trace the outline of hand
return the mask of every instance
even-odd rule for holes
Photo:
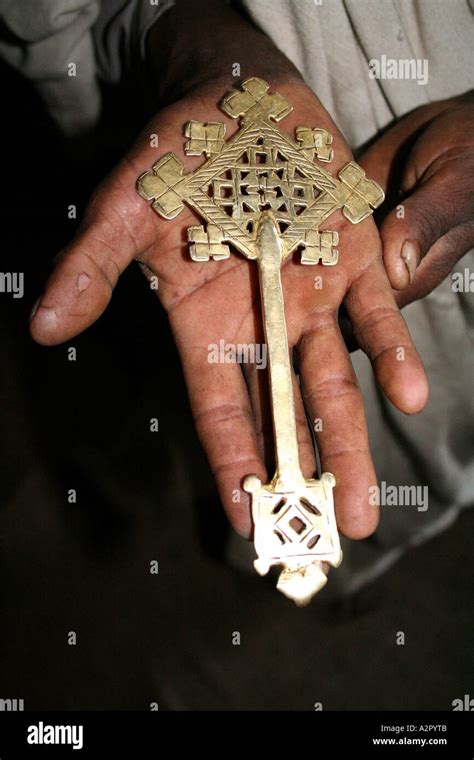
[[[215,106],[229,86],[219,81],[212,82],[159,113],[127,156],[95,192],[78,235],[66,249],[50,278],[30,327],[33,338],[46,346],[62,342],[87,328],[106,308],[119,275],[133,259],[140,261],[146,275],[159,277],[159,299],[167,311],[182,363],[196,426],[216,478],[223,505],[235,530],[248,538],[251,528],[248,496],[241,489],[243,477],[253,472],[267,482],[264,462],[269,433],[263,374],[252,365],[224,364],[208,363],[208,346],[213,343],[263,343],[256,265],[236,253],[226,260],[199,264],[191,261],[184,241],[186,228],[197,221],[191,211],[183,211],[173,223],[161,219],[135,191],[136,178],[165,152],[175,151],[192,170],[201,160],[183,157],[182,125],[190,119],[226,121],[228,137],[237,129],[237,122],[226,118]],[[348,537],[361,538],[373,532],[378,520],[377,509],[369,504],[369,487],[377,483],[369,450],[362,398],[338,324],[338,308],[344,298],[359,344],[370,358],[379,384],[393,404],[406,413],[418,412],[426,403],[428,390],[423,368],[395,302],[383,265],[379,235],[371,218],[354,227],[337,213],[328,222],[328,228],[340,231],[340,261],[336,267],[309,267],[289,259],[282,273],[290,345],[300,366],[301,388],[294,382],[302,467],[306,476],[314,476],[315,460],[305,409],[311,419],[322,418],[324,428],[317,436],[324,470],[333,472],[337,480],[335,499],[339,529]],[[293,136],[295,125],[324,126],[334,135],[335,160],[330,169],[336,173],[352,156],[342,137],[311,91],[301,83],[279,81],[271,84],[293,104],[295,110],[279,126]],[[150,147],[149,134],[158,132],[160,149]],[[314,290],[314,276],[323,276],[323,289]],[[397,361],[399,347],[405,348],[405,361]],[[240,490],[240,502],[235,504],[234,489]]]
[[[375,143],[365,154],[360,162],[371,177],[394,194],[393,208],[380,227],[385,267],[393,288],[397,290],[396,299],[400,307],[429,293],[451,272],[455,264],[474,244],[474,98],[471,94],[439,102],[418,109],[404,118]],[[403,216],[398,208],[403,205]]]

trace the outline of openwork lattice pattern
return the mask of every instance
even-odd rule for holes
[[[313,179],[305,174],[278,148],[265,146],[261,137],[255,145],[249,146],[240,157],[238,163],[215,178],[209,186],[210,193],[217,205],[230,217],[238,221],[242,229],[250,233],[254,231],[255,223],[263,210],[267,209],[273,212],[279,224],[281,234],[286,231],[293,219],[301,214],[319,196],[319,191]]]

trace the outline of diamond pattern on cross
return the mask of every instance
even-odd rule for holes
[[[228,215],[234,218],[247,220],[251,217],[256,217],[263,209],[270,209],[276,213],[278,217],[292,219],[302,213],[307,206],[314,201],[318,194],[318,190],[313,180],[302,173],[277,149],[272,147],[268,148],[261,145],[252,145],[242,155],[236,165],[212,181],[212,195],[215,203],[224,209]]]
[[[292,503],[278,518],[275,522],[275,527],[279,529],[287,541],[301,543],[308,537],[315,527],[309,515],[304,513],[297,504]]]

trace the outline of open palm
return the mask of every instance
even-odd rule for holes
[[[160,155],[171,150],[182,156],[182,125],[190,119],[226,121],[228,135],[236,129],[236,123],[224,117],[215,105],[222,95],[222,83],[211,84],[160,113],[108,179],[96,190],[78,235],[62,255],[50,279],[31,324],[32,336],[39,342],[51,346],[79,333],[97,319],[108,303],[119,275],[134,258],[140,262],[147,277],[158,277],[158,295],[167,312],[182,362],[196,426],[216,478],[223,505],[236,531],[249,537],[251,525],[248,497],[242,490],[243,477],[253,472],[266,481],[265,464],[271,466],[271,429],[265,374],[253,364],[209,363],[210,344],[263,344],[257,266],[236,253],[224,261],[192,262],[187,251],[186,228],[197,221],[193,213],[186,210],[172,223],[159,218],[135,192],[136,177],[149,168]],[[338,309],[344,300],[358,343],[371,359],[379,385],[398,409],[408,413],[419,411],[426,404],[428,389],[422,366],[396,304],[383,267],[379,235],[371,218],[354,227],[338,213],[328,220],[328,228],[339,231],[341,255],[337,267],[302,267],[296,255],[283,266],[282,275],[289,339],[300,381],[294,381],[301,463],[305,476],[314,475],[315,460],[308,420],[321,420],[315,428],[323,469],[336,475],[335,507],[339,528],[347,537],[360,538],[374,531],[378,518],[377,509],[369,504],[369,489],[376,481],[369,449],[363,403],[348,353],[338,327]],[[335,161],[330,170],[335,173],[351,158],[347,145],[326,112],[306,86],[278,86],[295,108],[281,127],[291,135],[296,125],[322,126],[334,134]],[[160,149],[150,147],[150,133],[159,133]],[[188,169],[194,169],[201,161],[189,158],[184,161]]]

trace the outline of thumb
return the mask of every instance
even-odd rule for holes
[[[415,186],[413,192],[390,212],[384,221],[380,230],[383,246],[384,265],[392,287],[397,290],[405,289],[413,280],[416,271],[422,260],[438,240],[458,226],[467,222],[472,214],[472,194],[467,186],[465,161],[460,157],[442,162],[440,170],[425,174],[426,178]]]
[[[128,264],[150,245],[156,236],[155,216],[135,191],[136,174],[133,166],[121,166],[96,192],[89,206],[82,226],[75,238],[61,254],[43,293],[34,306],[30,320],[30,331],[34,340],[43,345],[54,345],[73,337],[87,328],[102,314],[109,302],[117,280]]]

